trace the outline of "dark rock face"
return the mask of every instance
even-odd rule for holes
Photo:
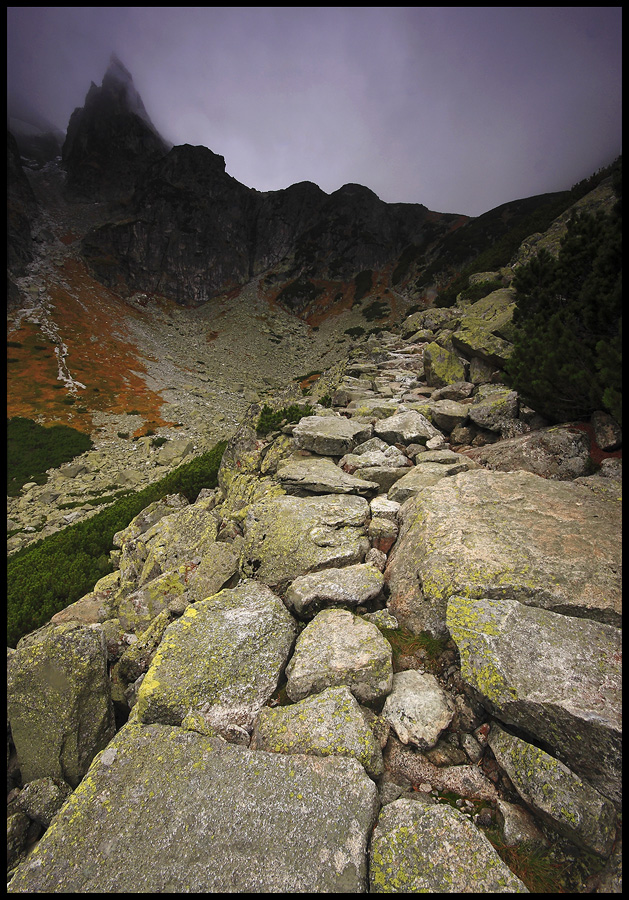
[[[122,198],[131,191],[139,174],[153,161],[166,154],[167,146],[155,129],[133,84],[132,76],[114,55],[100,88],[92,83],[83,108],[76,109],[71,117],[62,153],[63,162],[67,170],[66,194],[70,199],[96,201]]]
[[[23,274],[27,264],[33,259],[31,221],[37,212],[38,204],[26,175],[22,167],[18,146],[12,134],[7,131],[7,183],[8,189],[7,202],[7,256],[9,273],[18,276]]]
[[[132,204],[133,218],[93,230],[84,240],[83,253],[99,279],[110,286],[167,294],[184,306],[199,306],[221,291],[244,285],[253,278],[266,273],[268,284],[292,285],[293,303],[299,306],[301,288],[306,302],[312,289],[309,279],[350,280],[363,270],[380,268],[394,261],[410,242],[421,242],[428,221],[433,235],[436,221],[439,232],[446,233],[454,216],[432,214],[420,204],[385,204],[370,190],[359,185],[346,185],[329,196],[311,182],[298,183],[282,191],[260,193],[241,184],[226,173],[224,159],[205,148],[186,145],[173,148],[164,158],[154,163],[138,180]]]

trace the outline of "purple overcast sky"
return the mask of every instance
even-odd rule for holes
[[[433,210],[476,216],[510,200],[567,188],[613,160],[621,151],[621,7],[8,7],[8,89],[28,97],[47,118],[64,132],[73,109],[82,105],[91,81],[100,85],[113,51],[131,73],[150,118],[163,137],[176,144],[201,144],[224,156],[228,173],[249,187],[274,191],[300,181],[313,181],[329,194],[350,181],[368,186],[384,201],[421,203]]]

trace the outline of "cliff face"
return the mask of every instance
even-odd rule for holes
[[[75,110],[71,117],[62,151],[62,157],[68,173],[66,188],[69,199],[92,201],[124,197],[132,189],[139,174],[151,161],[164,155],[168,147],[155,129],[133,84],[132,76],[114,55],[100,88],[92,83],[83,107]]]
[[[281,191],[261,193],[243,186],[225,172],[225,160],[206,148],[186,145],[175,147],[138,178],[129,218],[92,230],[83,243],[83,254],[99,279],[109,286],[166,294],[184,306],[198,306],[222,291],[243,285],[263,273],[271,283],[285,284],[300,277],[350,282],[360,271],[383,268],[394,262],[407,245],[444,235],[458,217],[432,213],[420,204],[386,204],[366,187],[349,184],[328,196],[313,183],[303,182]]]

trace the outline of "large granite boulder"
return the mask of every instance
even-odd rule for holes
[[[390,556],[385,576],[390,589],[389,609],[403,625],[417,632],[428,630],[435,634],[446,634],[446,605],[449,597],[456,594],[474,598],[513,598],[519,602],[617,625],[621,622],[620,550],[621,505],[594,493],[582,485],[545,479],[525,472],[501,473],[480,469],[441,479],[435,486],[411,498],[402,506],[400,535]]]
[[[261,709],[255,721],[251,744],[251,748],[284,753],[302,753],[320,756],[338,755],[357,759],[373,779],[379,777],[383,771],[382,751],[355,698],[347,686],[329,688],[288,706]]]
[[[430,805],[414,800],[399,799],[383,808],[373,835],[370,856],[370,893],[503,893],[507,892],[528,893],[528,889],[510,870],[484,835],[460,812],[447,805]]]
[[[92,760],[114,735],[115,728],[104,638],[100,630],[72,622],[61,625],[48,625],[22,638],[9,660],[7,691],[9,721],[24,783],[45,777],[60,778],[75,788],[87,771]]]
[[[381,593],[384,585],[384,575],[371,564],[357,564],[340,568],[331,568],[297,577],[289,586],[284,599],[286,604],[300,617],[311,618],[323,608],[335,606],[354,607],[374,601]]]
[[[423,358],[426,383],[430,386],[439,387],[458,382],[465,381],[467,376],[466,363],[452,350],[442,346],[435,342],[431,342],[424,349]]]
[[[181,618],[169,625],[140,688],[134,712],[138,721],[146,723],[156,722],[179,725],[189,712],[201,712],[208,724],[220,730],[232,725],[249,728],[257,711],[272,696],[293,644],[297,625],[278,597],[265,585],[254,582],[246,582],[233,589],[225,589],[213,597],[189,606]]]
[[[586,474],[590,463],[590,442],[587,434],[564,424],[541,429],[467,451],[466,455],[488,469],[498,471],[509,471],[522,470],[531,472],[542,477],[560,480],[569,480]]]
[[[466,309],[459,326],[452,336],[452,342],[455,348],[463,352],[468,358],[477,357],[502,369],[513,351],[513,328],[512,321],[515,308],[515,292],[511,287],[496,290],[472,304]]]
[[[364,498],[353,495],[322,495],[317,497],[303,498],[284,496],[256,503],[249,508],[244,524],[244,538],[240,566],[242,573],[281,590],[297,577],[319,569],[342,566],[362,562],[369,548],[366,525],[369,517],[369,504]]]
[[[330,687],[347,685],[358,700],[367,703],[383,699],[391,690],[393,682],[392,655],[391,646],[375,625],[343,609],[328,609],[320,612],[299,635],[293,655],[286,669],[287,684],[286,693],[291,700],[296,701]]]
[[[307,416],[302,418],[293,430],[294,445],[299,449],[306,450],[325,456],[340,457],[352,451],[355,446],[369,439],[372,433],[372,426],[339,416]]]
[[[408,444],[416,443],[425,445],[429,439],[436,437],[440,438],[444,436],[430,422],[423,414],[415,410],[401,412],[377,422],[375,426],[375,432],[383,440],[391,444]]]
[[[378,489],[378,483],[349,474],[329,459],[325,458],[312,457],[298,460],[287,461],[278,468],[276,478],[288,494],[299,494],[304,492],[320,494],[357,494],[361,496],[373,495]]]
[[[462,678],[478,692],[486,706],[503,721],[524,730],[541,741],[595,788],[616,802],[620,802],[622,720],[621,631],[615,627],[586,619],[565,616],[543,609],[525,606],[512,599],[473,599],[455,595],[448,601],[447,626],[460,651]]]
[[[18,868],[8,892],[117,893],[251,893],[366,892],[367,882],[367,845],[378,811],[377,788],[356,759],[256,752],[173,726],[126,724],[95,761],[87,776],[65,805],[28,859]]]
[[[616,814],[613,804],[572,772],[569,768],[543,750],[508,733],[494,722],[490,732],[488,742],[499,764],[506,772],[523,800],[548,823],[571,841],[587,850],[605,858],[609,856],[616,837]]]

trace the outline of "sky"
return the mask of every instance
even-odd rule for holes
[[[567,188],[608,164],[621,153],[621,7],[8,7],[7,80],[9,95],[26,97],[51,122],[64,132],[74,108],[82,106],[91,81],[100,86],[113,51],[129,71],[156,130],[172,144],[200,144],[225,157],[227,172],[246,186],[262,191],[282,189],[301,181],[313,181],[329,194],[348,182],[366,185],[386,202],[420,203],[435,211],[477,216],[508,201]]]

